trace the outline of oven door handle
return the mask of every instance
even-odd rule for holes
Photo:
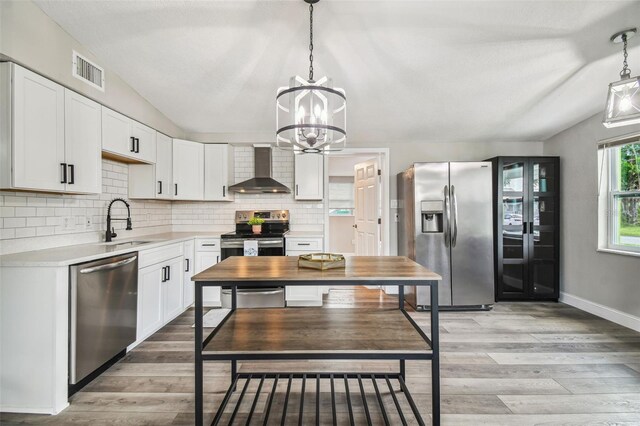
[[[248,293],[256,295],[268,295],[279,294],[284,292],[284,288],[280,288],[278,289],[270,290],[246,292],[248,295]],[[232,290],[230,289],[223,289],[221,293],[226,295],[231,294]],[[243,293],[242,289],[238,288],[237,292],[239,294]]]
[[[276,239],[277,240],[258,240],[258,247],[284,247],[284,241]],[[244,240],[229,240],[221,242],[221,249],[230,248],[244,248]]]

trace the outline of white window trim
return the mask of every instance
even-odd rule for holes
[[[605,146],[602,152],[597,156],[604,155],[606,158],[598,158],[599,196],[598,222],[600,230],[599,235],[599,242],[597,251],[607,253],[633,256],[640,257],[640,247],[616,244],[615,239],[618,224],[615,218],[618,216],[615,198],[621,194],[640,194],[640,191],[617,191],[617,188],[613,188],[614,183],[618,181],[618,169],[616,161],[619,155],[612,155],[612,153],[617,153],[621,144],[611,144],[619,146]],[[638,143],[638,139],[628,141],[628,143]],[[619,139],[621,140],[628,139],[628,135]],[[605,203],[600,202],[604,195]]]

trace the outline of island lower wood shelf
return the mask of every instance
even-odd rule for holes
[[[285,398],[279,416],[271,417],[269,410],[260,413],[262,424],[275,424],[277,418],[282,425],[289,421],[288,408],[296,410],[297,424],[336,424],[336,404],[320,406],[321,388],[329,386],[334,399],[336,380],[344,383],[344,393],[349,409],[349,424],[398,424],[390,417],[397,416],[403,424],[425,424],[420,412],[425,409],[416,405],[405,383],[405,360],[429,360],[431,365],[431,424],[440,425],[440,395],[438,289],[439,275],[404,257],[348,257],[345,268],[325,271],[298,269],[296,257],[230,257],[193,277],[195,284],[195,419],[196,426],[203,425],[203,361],[231,361],[231,384],[211,424],[247,424],[254,414],[263,386],[272,386],[268,399]],[[275,281],[290,286],[319,285],[339,286],[350,285],[398,285],[398,309],[341,309],[303,308],[237,309],[237,289],[245,287],[271,287]],[[359,372],[351,373],[321,371],[301,373],[273,372],[237,372],[237,362],[245,360],[265,361],[288,360],[397,360],[400,370],[396,373]],[[205,337],[203,327],[203,288],[211,286],[232,288],[231,310],[217,327]],[[429,337],[404,309],[404,285],[429,287],[433,304],[430,314]],[[315,418],[305,410],[306,383],[316,386]],[[351,390],[355,390],[354,399],[359,397],[366,417],[358,422],[351,407]],[[298,409],[291,408],[287,402],[294,383],[300,383]],[[383,421],[372,422],[369,404],[382,415]],[[239,410],[253,397],[249,413]],[[278,392],[278,381],[287,383],[286,392]],[[380,392],[388,392],[386,404]],[[386,385],[388,391],[381,390],[380,385]]]

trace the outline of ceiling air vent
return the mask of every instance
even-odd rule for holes
[[[98,89],[104,92],[104,69],[86,59],[75,51],[73,51],[73,61],[72,72],[73,76]]]

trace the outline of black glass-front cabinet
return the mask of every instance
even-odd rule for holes
[[[557,300],[559,296],[559,157],[497,157],[490,160],[493,164],[494,230],[494,245],[496,301],[509,300]]]

